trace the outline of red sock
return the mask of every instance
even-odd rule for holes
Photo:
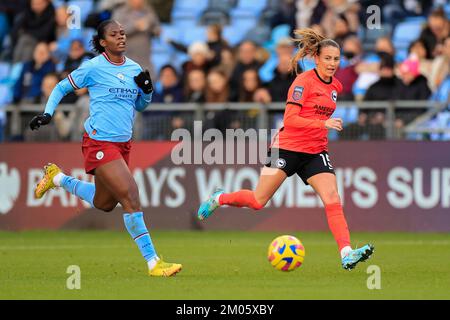
[[[343,247],[350,246],[350,236],[347,224],[342,207],[340,203],[336,203],[334,204],[326,205],[325,208],[329,227],[337,243],[340,251]]]
[[[264,206],[258,203],[255,198],[253,191],[249,190],[241,190],[236,192],[230,193],[225,193],[219,196],[219,201],[220,205],[228,205],[238,207],[248,207],[257,210],[261,210]]]

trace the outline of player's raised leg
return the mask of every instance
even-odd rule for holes
[[[263,167],[258,184],[255,191],[249,190],[241,190],[231,193],[225,193],[221,190],[218,190],[212,194],[209,198],[200,205],[198,212],[198,218],[201,220],[208,218],[217,208],[223,205],[226,205],[238,207],[247,207],[255,210],[259,210],[263,208],[283,182],[287,176],[285,172],[279,169],[266,167]]]
[[[67,191],[77,196],[83,200],[87,201],[94,208],[94,198],[96,190],[95,185],[91,183],[79,180],[70,176],[65,175],[61,170],[56,164],[50,163],[44,167],[44,176],[37,185],[35,191],[35,195],[37,199],[42,198],[47,191],[56,187],[63,187]]]
[[[101,166],[96,169],[96,176],[109,190],[121,204],[125,212],[124,217],[124,221],[126,228],[137,245],[148,265],[150,276],[171,276],[181,271],[181,264],[171,263],[167,263],[161,260],[158,256],[147,228],[145,224],[139,198],[139,194],[137,186],[126,163],[123,159],[119,159],[107,163]]]
[[[363,262],[370,257],[374,250],[373,246],[369,244],[354,250],[351,248],[349,228],[346,221],[338,192],[335,174],[323,172],[315,175],[309,178],[307,181],[321,198],[325,208],[329,227],[338,245],[342,260],[342,265],[344,268],[349,270],[354,268],[359,262]]]

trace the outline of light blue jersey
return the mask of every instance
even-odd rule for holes
[[[88,88],[90,99],[90,115],[85,122],[84,126],[86,131],[92,139],[96,140],[116,142],[125,142],[131,140],[135,111],[143,111],[151,101],[152,93],[144,94],[133,79],[143,70],[138,64],[125,56],[122,63],[114,63],[104,53],[83,63],[80,67],[71,73],[55,87],[46,105],[45,112],[52,115],[58,104],[65,95],[81,88]]]

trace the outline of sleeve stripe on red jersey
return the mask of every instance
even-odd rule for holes
[[[289,101],[289,102],[286,103],[289,104],[295,105],[300,107],[304,107],[303,106],[302,104]]]

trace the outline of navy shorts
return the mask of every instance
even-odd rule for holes
[[[330,173],[335,174],[327,151],[315,154],[304,153],[281,149],[269,149],[265,167],[277,168],[283,170],[286,174],[289,177],[296,173],[303,181],[307,186],[308,184],[307,180],[314,175],[321,173]]]

